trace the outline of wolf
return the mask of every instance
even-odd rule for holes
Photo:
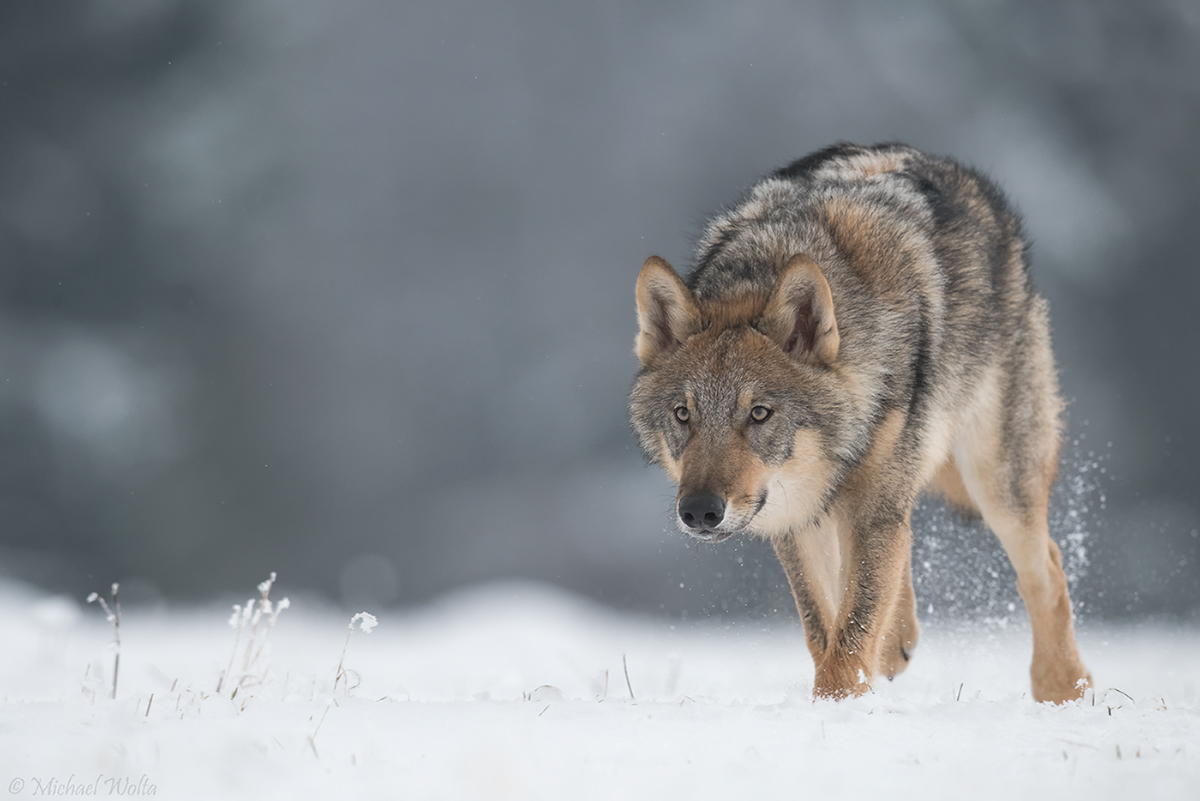
[[[644,453],[678,484],[676,507],[679,528],[699,540],[716,543],[741,532],[769,539],[788,578],[815,666],[814,696],[836,699],[863,694],[879,675],[893,678],[907,667],[919,637],[911,569],[911,510],[920,493],[931,488],[967,514],[982,516],[1012,561],[1033,631],[1032,692],[1037,701],[1060,703],[1080,698],[1093,681],[1078,653],[1060,550],[1048,534],[1048,503],[1057,468],[1063,409],[1051,346],[1047,304],[1033,289],[1022,222],[995,183],[974,168],[894,142],[867,147],[841,142],[800,159],[760,179],[736,204],[707,221],[686,281],[658,255],[644,261],[636,285],[638,373],[630,395],[630,418]]]

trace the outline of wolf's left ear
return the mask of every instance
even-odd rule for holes
[[[635,345],[635,351],[643,366],[649,366],[654,360],[675,350],[700,327],[700,314],[693,295],[672,267],[662,257],[652,256],[645,261],[638,278],[636,293],[638,321],[640,330]]]
[[[798,360],[816,364],[831,365],[836,358],[840,342],[829,285],[816,262],[807,255],[797,254],[788,259],[773,291],[763,315],[764,332],[779,344],[786,354]]]

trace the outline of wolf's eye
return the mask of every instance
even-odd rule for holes
[[[689,419],[690,414],[687,408],[683,406],[675,408],[674,414],[675,418],[681,423],[687,423]]]
[[[765,422],[772,415],[772,410],[764,406],[756,405],[750,410],[750,416],[753,421],[757,423]]]

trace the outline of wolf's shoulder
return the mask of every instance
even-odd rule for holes
[[[800,158],[761,177],[734,203],[709,219],[697,244],[695,264],[697,271],[731,257],[741,262],[757,253],[773,253],[766,240],[835,222],[833,218],[850,216],[856,220],[885,219],[926,229],[934,236],[938,230],[988,223],[1022,239],[1020,218],[996,183],[982,171],[948,156],[931,154],[898,141],[864,146],[841,141]]]
[[[976,170],[950,157],[924,152],[902,142],[893,141],[864,146],[849,142],[842,141],[813,152],[769,173],[763,180],[783,180],[803,185],[850,184],[888,180],[891,176],[941,181],[950,178],[973,181],[985,177]]]
[[[886,173],[897,172],[925,154],[901,142],[888,142],[865,146],[845,141],[841,141],[818,150],[795,160],[769,174],[768,179],[778,179],[803,183],[821,183],[859,180]]]

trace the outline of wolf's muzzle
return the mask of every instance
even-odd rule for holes
[[[721,498],[711,493],[696,493],[683,496],[678,503],[678,515],[691,534],[705,538],[719,526],[724,519],[725,511],[725,503]]]

